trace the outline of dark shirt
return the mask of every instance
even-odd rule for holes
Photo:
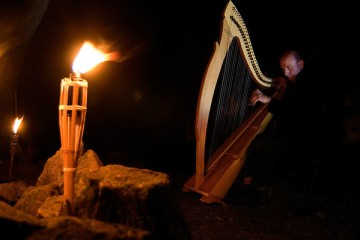
[[[269,111],[274,114],[273,120],[275,125],[275,131],[282,134],[286,134],[291,145],[309,150],[311,151],[317,148],[321,143],[319,142],[321,138],[322,112],[321,101],[319,91],[316,80],[305,68],[298,74],[296,83],[287,82],[287,87],[284,96],[281,100],[272,99],[269,105]]]

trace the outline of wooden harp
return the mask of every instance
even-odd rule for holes
[[[273,79],[264,76],[260,69],[256,59],[244,21],[233,3],[229,0],[223,15],[220,43],[216,42],[213,53],[204,74],[198,99],[195,123],[196,147],[196,173],[183,185],[183,191],[194,191],[203,195],[200,200],[207,203],[214,202],[224,204],[224,199],[228,191],[237,177],[244,163],[247,149],[254,138],[265,129],[272,116],[268,111],[267,103],[254,106],[249,105],[250,92],[255,88],[270,89]]]

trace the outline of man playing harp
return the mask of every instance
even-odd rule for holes
[[[244,182],[245,188],[252,191],[245,191],[248,195],[246,201],[250,204],[257,204],[267,200],[269,195],[274,176],[283,177],[290,173],[300,178],[299,180],[308,191],[307,194],[306,207],[310,207],[311,202],[314,173],[322,154],[322,125],[323,120],[322,93],[319,89],[319,81],[316,81],[314,72],[310,72],[309,66],[305,67],[305,62],[299,51],[293,50],[288,50],[283,53],[279,62],[284,76],[286,80],[284,90],[278,98],[272,98],[264,94],[259,90],[254,90],[251,96],[250,101],[252,105],[259,104],[269,104],[269,112],[273,113],[272,125],[266,129],[264,133],[258,136],[252,144],[250,152],[243,170],[245,175]]]

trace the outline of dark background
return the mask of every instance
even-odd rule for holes
[[[45,160],[61,148],[58,121],[58,109],[61,79],[70,75],[72,63],[84,41],[106,45],[109,51],[119,51],[123,58],[122,62],[104,62],[81,76],[89,82],[87,115],[83,141],[87,147],[93,149],[104,163],[124,163],[162,170],[182,167],[192,172],[195,166],[194,120],[196,112],[197,99],[204,71],[213,51],[215,41],[219,41],[222,16],[227,1],[154,1],[79,0],[75,1],[51,1],[48,10],[30,44],[18,82],[18,95],[17,116],[25,116],[19,133],[23,148],[30,146],[34,149],[34,160]],[[343,67],[349,47],[345,26],[349,27],[351,21],[338,15],[343,12],[338,6],[301,2],[276,3],[238,0],[234,2],[243,18],[248,29],[254,50],[261,69],[271,77],[279,74],[278,59],[282,51],[289,48],[302,49],[310,63],[316,65],[324,74],[324,87],[335,105],[340,104],[344,94],[352,83],[346,78],[339,78],[343,73]]]

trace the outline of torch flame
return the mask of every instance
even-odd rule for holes
[[[13,132],[16,134],[19,127],[22,121],[24,116],[23,117],[22,116],[20,120],[18,117],[16,118],[13,126]]]
[[[101,51],[95,48],[90,42],[86,41],[83,45],[73,63],[73,67],[72,67],[74,72],[83,73],[87,72],[100,63],[106,61],[110,59],[109,54],[104,53]]]

